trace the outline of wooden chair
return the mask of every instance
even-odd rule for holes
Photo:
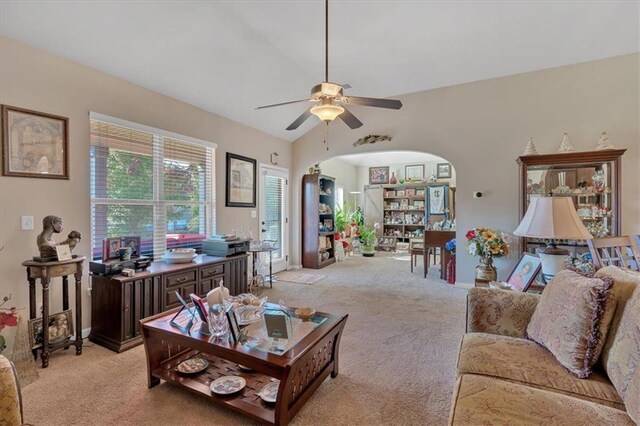
[[[424,246],[422,238],[411,238],[409,241],[409,252],[411,257],[410,262],[411,274],[415,266],[417,266],[417,256],[424,256]]]
[[[640,237],[635,236],[636,243],[633,242],[631,237],[627,236],[613,237],[599,238],[587,241],[592,258],[592,262],[597,269],[607,266],[613,265],[632,269],[636,270],[640,270],[640,251],[637,245]]]

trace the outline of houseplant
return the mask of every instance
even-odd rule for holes
[[[480,262],[476,267],[476,280],[484,282],[497,281],[497,271],[493,264],[493,257],[499,257],[508,256],[510,240],[507,234],[500,231],[486,228],[474,228],[466,233],[467,245],[468,254],[480,257]]]
[[[376,227],[368,224],[363,224],[358,227],[358,236],[362,245],[362,252],[363,256],[367,257],[371,257],[375,255],[376,232]]]
[[[335,235],[335,239],[338,240],[342,237],[345,230],[348,224],[347,213],[345,209],[338,205],[337,204],[335,208],[334,225]]]

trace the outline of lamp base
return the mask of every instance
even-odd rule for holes
[[[535,249],[540,258],[542,266],[542,275],[547,284],[560,270],[564,269],[565,259],[570,254],[569,250],[558,248],[552,245],[548,245],[547,247]]]

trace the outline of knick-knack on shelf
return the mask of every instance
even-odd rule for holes
[[[532,136],[530,138],[526,146],[523,156],[536,155],[538,155],[538,153],[534,145]]]
[[[392,172],[392,175],[389,181],[390,184],[396,184],[397,182],[397,180],[395,176],[395,172]]]
[[[613,143],[612,143],[607,134],[607,132],[602,132],[601,138],[599,140],[597,144],[596,150],[603,150],[614,149]]]
[[[567,133],[564,133],[558,152],[563,153],[575,152],[575,148],[569,139]]]

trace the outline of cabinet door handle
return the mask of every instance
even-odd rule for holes
[[[178,278],[176,281],[176,282],[181,283],[185,282],[187,279],[187,277],[180,277],[182,278]]]
[[[124,310],[126,313],[129,309],[129,306],[127,305],[125,305]]]

